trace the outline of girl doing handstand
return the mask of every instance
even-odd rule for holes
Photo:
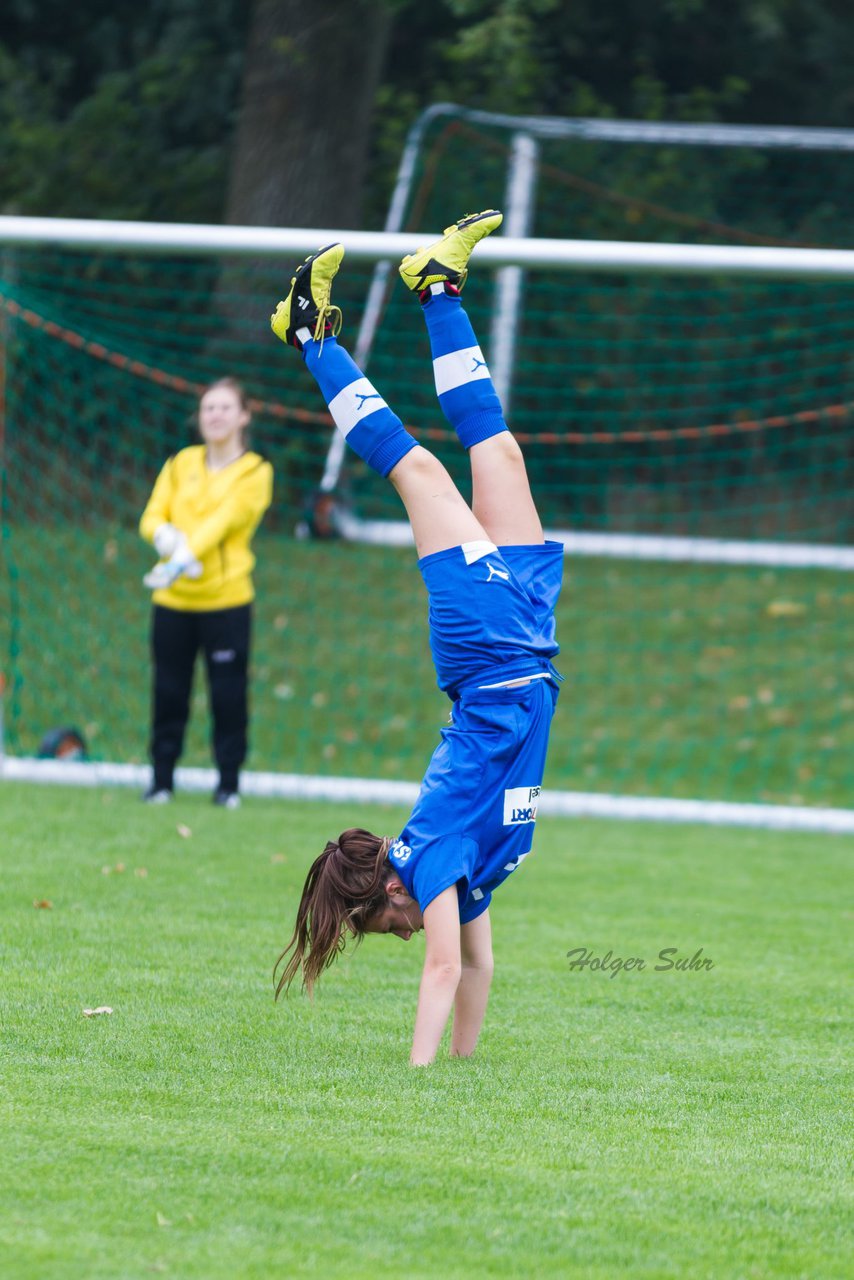
[[[460,298],[472,249],[503,220],[500,212],[488,211],[461,219],[438,242],[402,260],[401,279],[420,298],[430,340],[438,402],[470,456],[473,496],[470,508],[437,458],[417,443],[336,340],[342,313],[330,303],[331,284],[345,251],[339,243],[325,247],[300,267],[271,321],[276,336],[300,349],[350,447],[397,489],[408,514],[428,595],[431,646],[439,684],[453,701],[452,719],[432,757],[414,808],[400,836],[390,839],[354,827],[328,843],[307,874],[293,935],[279,962],[278,995],[300,973],[307,990],[342,950],[347,936],[389,932],[406,941],[423,928],[426,944],[410,1060],[414,1066],[432,1062],[453,1006],[452,1057],[473,1053],[484,1017],[493,969],[489,907],[492,893],[530,853],[550,726],[558,694],[554,610],[561,586],[563,547],[544,540],[520,448],[508,430],[487,367]]]

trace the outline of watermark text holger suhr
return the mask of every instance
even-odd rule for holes
[[[715,967],[713,959],[703,955],[703,947],[698,948],[692,955],[680,954],[678,947],[661,948],[651,968],[644,958],[636,956],[618,956],[610,949],[601,955],[586,947],[577,947],[567,951],[570,971],[581,972],[585,970],[607,972],[612,979],[620,973],[641,972],[649,968],[653,972],[707,972]]]

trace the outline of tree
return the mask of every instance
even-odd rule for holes
[[[309,226],[358,226],[365,179],[371,116],[390,26],[391,8],[380,0],[329,0],[322,6],[308,6],[301,0],[255,0],[244,66],[242,101],[233,147],[226,220],[238,224]]]
[[[371,224],[380,223],[407,126],[424,106],[443,99],[502,111],[846,126],[854,121],[854,95],[848,57],[854,35],[854,8],[842,0],[633,0],[436,0],[332,0],[318,7],[292,0],[255,0],[251,13],[241,0],[101,0],[4,0],[0,22],[0,207],[24,213],[174,220],[331,225],[358,225],[367,199]]]

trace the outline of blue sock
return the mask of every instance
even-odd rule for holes
[[[446,293],[444,284],[434,284],[421,297],[432,351],[435,385],[441,408],[466,449],[477,443],[508,429],[487,366],[470,322],[458,296]]]
[[[326,401],[336,425],[355,452],[382,476],[387,476],[393,468],[417,443],[351,358],[348,352],[332,336],[326,336],[322,344],[309,338],[304,341],[303,349],[306,365],[315,378]]]

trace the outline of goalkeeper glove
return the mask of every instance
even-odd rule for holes
[[[202,574],[203,568],[190,549],[185,535],[175,529],[176,545],[168,560],[159,562],[142,580],[146,587],[153,590],[163,589],[170,586],[182,575],[192,579],[198,579]]]
[[[153,537],[153,544],[160,558],[165,561],[176,551],[181,536],[178,530],[170,523],[163,523],[156,530]]]

